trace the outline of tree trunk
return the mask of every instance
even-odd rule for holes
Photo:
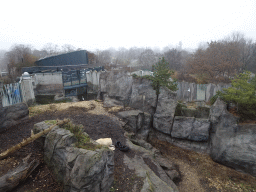
[[[39,160],[35,160],[35,159],[29,163],[28,162],[29,159],[31,155],[30,153],[28,156],[23,159],[21,163],[17,167],[13,169],[8,171],[6,174],[1,177],[0,178],[0,192],[4,192],[9,191],[16,187],[19,183],[23,182],[33,171],[39,164],[40,163]]]
[[[0,160],[7,157],[8,156],[12,153],[16,151],[17,150],[18,150],[24,146],[25,146],[30,143],[47,133],[51,131],[51,129],[55,127],[57,125],[65,124],[69,122],[71,120],[67,119],[62,120],[64,121],[58,121],[58,122],[47,129],[45,129],[45,130],[38,133],[34,135],[32,135],[28,138],[24,139],[23,141],[16,145],[10,148],[4,152],[0,154]]]

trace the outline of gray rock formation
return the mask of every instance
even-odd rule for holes
[[[196,108],[186,108],[182,107],[181,112],[182,116],[188,117],[192,117],[199,118],[208,119],[209,117],[210,108],[208,107],[204,107],[200,106]]]
[[[36,134],[48,128],[52,125],[56,123],[56,120],[48,120],[34,124],[33,131],[34,134]],[[34,141],[35,142],[43,149],[44,147],[45,137],[46,139],[47,134],[46,134],[42,136],[41,137]],[[53,128],[60,128],[57,125]]]
[[[107,108],[120,106],[124,106],[122,102],[114,99],[112,99],[106,96],[105,98],[104,96],[104,100],[103,107]]]
[[[218,105],[221,103],[217,103],[213,106],[211,118],[214,124],[215,123],[213,132],[211,136],[211,148],[210,155],[213,160],[220,163],[233,168],[250,174],[256,176],[256,124],[238,125],[238,118],[229,113],[224,107],[224,105]]]
[[[115,71],[111,71],[109,72],[101,73],[99,83],[99,87],[98,98],[102,99],[103,95],[106,94],[110,97],[114,97],[118,99],[119,100],[128,100],[131,94],[132,87],[133,77],[127,74],[127,72]]]
[[[186,139],[181,139],[172,137],[169,135],[163,133],[156,130],[152,130],[152,132],[150,132],[148,139],[151,140],[155,139],[159,139],[159,140],[168,142],[172,144],[181,148],[191,150],[202,153],[206,153],[208,154],[210,153],[208,141],[204,142],[198,142]]]
[[[216,127],[219,121],[221,114],[227,109],[227,105],[223,101],[218,98],[217,99],[210,109],[210,113],[209,118],[212,124],[212,128],[211,132],[215,132],[216,131]]]
[[[123,111],[118,113],[117,116],[122,119],[122,120],[125,124],[124,123],[123,127],[126,131],[135,133],[137,136],[142,138],[146,140],[148,136],[149,130],[150,132],[151,122],[151,115],[148,113],[143,113],[142,111],[138,110],[131,110],[129,111]]]
[[[78,148],[74,147],[74,143],[76,142],[76,138],[74,136],[69,130],[61,129],[56,126],[47,135],[45,140],[44,149],[45,150],[44,157],[44,161],[53,172],[56,176],[58,181],[63,183],[65,192],[85,192],[98,191],[108,192],[110,187],[114,180],[113,174],[114,168],[114,156],[113,151],[105,147],[103,147],[94,151]],[[51,124],[43,122],[44,123],[38,124],[34,127],[34,131],[40,131],[40,126],[43,130],[52,125]]]
[[[176,95],[177,97],[176,93],[171,91],[166,88],[162,88],[161,87],[156,110],[156,111],[153,118],[153,127],[159,131],[164,133],[169,134],[171,133],[172,123],[173,125],[174,116],[177,104]]]
[[[24,103],[17,103],[19,104],[10,105],[12,106],[4,107],[0,106],[0,133],[7,129],[8,128],[17,124],[23,120],[27,119],[29,115],[29,113],[28,106]]]
[[[192,117],[190,117],[176,116],[174,120],[173,127],[171,132],[171,136],[175,138],[188,139],[188,140],[197,141],[207,141],[209,137],[210,125],[210,121],[207,119],[199,119]]]
[[[141,78],[134,78],[133,80],[131,96],[130,97],[130,101],[129,105],[134,108],[142,111],[147,112],[153,115],[155,110],[156,104],[156,93],[151,84],[151,81],[147,79]]]
[[[136,175],[143,178],[144,180],[144,184],[142,189],[141,192],[151,191],[168,192],[176,192],[178,191],[177,187],[170,177],[174,179],[180,177],[180,176],[175,167],[171,162],[163,158],[158,154],[156,149],[154,148],[149,151],[142,147],[133,144],[131,141],[127,140],[127,144],[131,149],[131,150],[139,152],[142,155],[138,156],[136,155],[132,158],[125,155],[124,158],[124,162],[129,168],[130,169],[135,170]],[[156,168],[153,172],[152,167],[153,166]],[[162,169],[166,167],[166,170]],[[168,174],[169,172],[170,176]]]

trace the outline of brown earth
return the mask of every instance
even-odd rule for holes
[[[46,120],[70,118],[76,124],[82,124],[85,131],[95,140],[100,138],[111,137],[114,144],[117,140],[125,144],[124,130],[122,128],[119,119],[112,114],[107,112],[102,106],[102,102],[92,101],[84,101],[82,102],[41,105],[30,107],[30,116],[29,120],[23,122],[16,126],[10,128],[5,132],[0,135],[0,153],[12,146],[20,142],[25,138],[30,136],[34,124]],[[177,166],[181,174],[181,180],[175,182],[181,192],[202,191],[256,191],[256,179],[249,175],[241,173],[216,163],[212,161],[208,155],[198,153],[181,149],[168,143],[154,139],[150,142],[163,153],[164,156],[174,162]],[[35,143],[31,143],[0,162],[0,176],[7,172],[11,167],[16,167],[23,157],[32,152],[32,157],[39,159],[41,163],[37,169],[27,178],[25,182],[16,187],[12,192],[53,192],[62,191],[61,185],[57,182],[52,174],[43,161],[43,152]],[[130,170],[123,162],[123,152],[115,149],[114,158],[115,163],[114,174],[114,184],[110,191],[132,192],[136,189],[141,189],[142,185],[142,179],[136,176],[134,170]],[[132,158],[137,153],[133,151],[125,153]],[[113,113],[121,108],[113,108],[108,110]],[[145,160],[149,166],[150,161]]]

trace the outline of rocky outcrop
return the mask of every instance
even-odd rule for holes
[[[182,116],[188,117],[192,117],[199,118],[208,119],[209,117],[210,108],[208,107],[202,107],[200,106],[196,108],[186,108],[182,107],[181,112]]]
[[[177,104],[176,95],[177,97],[176,93],[171,91],[166,88],[162,88],[161,87],[156,110],[156,111],[153,118],[153,127],[159,131],[170,135],[172,126],[176,108]]]
[[[104,99],[103,107],[107,108],[114,107],[121,107],[122,106],[123,108],[124,104],[122,102],[114,99],[112,99],[106,96]]]
[[[174,120],[173,127],[171,132],[171,136],[175,138],[188,139],[188,140],[197,141],[207,141],[209,137],[210,123],[211,122],[207,119],[199,119],[192,117],[190,117],[176,116]]]
[[[131,96],[130,97],[130,101],[129,105],[134,108],[149,113],[153,115],[155,111],[156,103],[156,93],[151,84],[151,81],[147,79],[141,78],[134,78],[133,80]]]
[[[82,192],[99,191],[108,192],[110,187],[112,184],[114,179],[113,175],[114,167],[114,156],[113,151],[105,147],[103,147],[94,151],[74,147],[74,143],[76,142],[76,138],[74,136],[69,130],[61,129],[56,126],[47,135],[45,139],[44,150],[44,161],[53,172],[55,174],[58,181],[63,183],[65,192]],[[50,126],[50,123],[44,122],[40,124],[36,124],[34,131],[40,131],[40,127],[44,129]]]
[[[218,98],[215,104],[210,108],[202,105],[193,110],[180,105],[180,113],[175,118],[175,110],[177,105],[176,98],[176,93],[170,91],[164,88],[161,88],[157,104],[155,90],[152,88],[150,80],[142,78],[135,78],[132,80],[126,76],[122,78],[118,74],[116,78],[112,73],[111,78],[108,78],[109,82],[103,82],[103,88],[100,92],[123,98],[128,98],[130,106],[141,111],[122,112],[118,115],[125,121],[124,127],[127,131],[134,132],[137,136],[140,131],[145,135],[143,139],[147,138],[147,133],[150,133],[148,139],[156,139],[166,141],[182,148],[210,154],[213,160],[234,168],[251,174],[256,176],[256,145],[255,141],[256,133],[256,125],[237,125],[238,119],[231,114],[226,109],[226,104]],[[150,132],[148,126],[150,121],[145,121],[149,123],[144,123],[145,117],[147,111],[149,119],[152,117],[153,127]],[[114,83],[119,80],[125,81],[126,78],[130,80],[116,84]],[[129,85],[125,91],[123,89],[124,84]],[[126,96],[121,94],[121,89]],[[191,93],[192,99],[195,93]],[[142,129],[143,124],[147,126]],[[113,87],[108,89],[107,86]],[[183,89],[188,90],[188,87]]]
[[[223,101],[218,98],[217,99],[213,105],[210,109],[210,113],[209,120],[211,121],[212,125],[212,127],[211,132],[215,133],[217,124],[218,124],[221,114],[227,109],[227,105]]]
[[[209,154],[209,146],[208,142],[210,141],[202,142],[198,142],[186,139],[183,139],[171,137],[171,135],[168,135],[153,129],[152,132],[150,132],[148,139],[151,140],[157,139],[163,141],[165,141],[181,148],[191,150],[202,153],[206,153]]]
[[[102,73],[100,76],[99,85],[98,99],[103,99],[103,95],[106,94],[110,97],[114,97],[118,99],[119,100],[128,100],[131,94],[132,87],[133,77],[127,74],[127,72],[113,71],[109,72]]]
[[[122,119],[122,120],[125,124],[124,123],[123,127],[126,131],[135,133],[137,136],[146,140],[148,136],[150,130],[151,124],[151,116],[149,113],[143,112],[139,110],[132,110],[128,111],[124,111],[117,113],[117,116]]]
[[[180,176],[172,162],[168,161],[162,157],[156,149],[151,146],[151,150],[148,150],[142,147],[133,144],[131,141],[127,140],[127,145],[134,151],[139,152],[140,156],[136,155],[133,157],[129,157],[126,155],[124,155],[124,162],[130,169],[135,170],[136,175],[143,178],[143,186],[141,192],[151,191],[168,192],[178,192],[177,186],[175,184],[172,179],[180,178]],[[154,172],[152,169],[154,166]]]
[[[17,124],[23,120],[27,119],[29,115],[29,113],[28,106],[24,103],[17,103],[19,104],[10,105],[12,106],[4,107],[0,106],[0,133],[7,129],[8,128]]]
[[[211,148],[210,155],[213,160],[233,168],[243,171],[252,175],[256,177],[256,139],[255,141],[256,133],[256,124],[238,125],[238,118],[229,113],[225,108],[225,104],[219,101],[213,105],[212,110],[211,108],[212,113],[210,117],[213,123],[213,128],[211,138]]]

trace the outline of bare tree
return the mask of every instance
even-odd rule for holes
[[[72,52],[78,50],[72,45],[68,44],[64,44],[62,47],[61,53],[62,52],[63,53],[67,53]]]
[[[21,69],[22,67],[26,67],[33,66],[38,58],[32,54],[32,47],[29,45],[17,44],[19,45],[14,45],[9,51],[5,53],[5,57],[4,58],[8,67],[8,71],[10,76],[13,81],[17,78],[16,77],[21,75]]]
[[[102,50],[104,51],[97,50],[96,55],[96,63],[103,64],[110,64],[111,62],[111,53],[107,50]]]
[[[58,45],[52,43],[48,43],[42,48],[42,52],[43,51],[47,52],[47,56],[49,56],[56,55],[61,53],[61,51]]]
[[[0,72],[2,70],[6,70],[7,68],[7,66],[4,58],[6,51],[4,50],[0,50]]]
[[[149,49],[147,49],[141,53],[139,60],[139,62],[142,67],[142,69],[152,70],[152,65],[153,65],[157,62],[157,58],[155,54],[152,50],[148,48]]]
[[[214,82],[229,82],[229,78],[233,76],[238,73],[242,65],[240,61],[240,50],[238,45],[234,42],[220,42],[213,41],[208,43],[208,47],[206,50],[200,49],[197,50],[188,61],[187,63],[190,69],[190,73],[196,75],[197,80],[199,83]]]
[[[176,71],[180,69],[182,66],[182,52],[176,49],[171,49],[164,53],[164,56],[167,61],[169,64],[169,68]]]
[[[246,38],[244,34],[240,32],[233,32],[230,36],[226,37],[223,41],[224,43],[231,42],[239,49],[239,53],[241,65],[240,73],[241,72],[245,70],[248,69],[248,65],[251,63],[253,56],[253,48],[254,50],[252,39],[250,39]]]

